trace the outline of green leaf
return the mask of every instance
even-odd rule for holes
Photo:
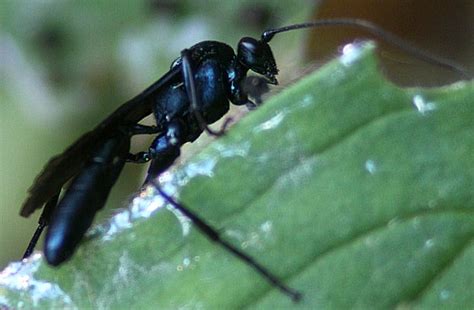
[[[305,295],[298,305],[270,285],[252,269],[198,232],[184,217],[164,206],[163,200],[150,186],[134,200],[131,206],[97,229],[81,246],[71,261],[56,269],[46,266],[39,254],[22,264],[11,264],[0,276],[0,303],[13,307],[144,308],[240,308],[245,306],[268,309],[295,306],[311,308],[421,307],[472,307],[474,303],[474,160],[472,156],[474,149],[474,83],[463,82],[437,89],[401,89],[386,81],[377,70],[372,45],[357,46],[320,70],[281,92],[242,120],[223,137],[213,142],[205,150],[185,164],[161,176],[162,188],[200,215],[221,232],[225,239],[240,247],[288,284]]]

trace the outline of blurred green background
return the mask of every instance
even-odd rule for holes
[[[262,30],[269,27],[302,20],[310,15],[314,7],[313,1],[300,1],[289,6],[282,1],[176,1],[154,0],[127,1],[123,0],[77,1],[68,0],[48,1],[24,0],[16,1],[0,0],[0,254],[0,270],[10,261],[20,259],[36,226],[38,212],[28,219],[20,217],[18,213],[29,187],[48,159],[59,153],[83,133],[93,127],[116,108],[151,84],[167,71],[171,63],[183,49],[203,40],[217,40],[225,42],[234,47],[242,36],[259,36]],[[101,218],[110,216],[114,208],[126,207],[128,199],[143,181],[144,167],[130,165],[125,168],[108,202],[107,210],[98,214]],[[284,73],[299,58],[288,53],[282,54],[281,42],[275,41],[275,53]],[[143,150],[148,147],[147,141],[136,139],[134,149]]]
[[[92,128],[116,108],[162,76],[181,50],[203,40],[217,40],[225,42],[234,47],[242,36],[259,36],[262,29],[324,17],[359,17],[372,20],[427,49],[459,62],[472,70],[474,5],[471,0],[457,0],[449,3],[452,10],[424,9],[433,6],[431,1],[425,0],[402,1],[386,0],[383,6],[376,0],[336,0],[318,1],[302,0],[289,3],[277,0],[241,1],[190,1],[148,0],[131,1],[93,0],[74,1],[70,0],[1,0],[0,6],[0,270],[10,261],[19,259],[36,227],[38,213],[28,219],[21,218],[18,213],[28,188],[49,158],[61,152],[84,132]],[[272,44],[283,82],[294,79],[316,67],[307,64],[326,60],[337,53],[337,47],[359,35],[339,28],[313,31],[318,34],[303,45],[298,39],[308,35],[308,31],[297,32],[279,37]],[[144,167],[128,165],[113,190],[106,211],[99,213],[99,219],[110,215],[114,208],[126,207],[128,199],[143,181]],[[405,85],[420,85],[427,77],[440,85],[460,78],[438,68],[422,68],[419,63],[389,51],[385,56],[396,68],[421,69],[422,74],[413,79],[413,71],[404,72],[410,81],[398,81]],[[148,140],[134,139],[134,149],[138,151],[148,148]],[[403,6],[403,16],[415,22],[410,23],[392,13]],[[395,79],[403,74],[398,71],[392,74],[387,66],[384,71]],[[319,2],[323,3],[320,16],[316,11]],[[301,70],[301,64],[306,64],[305,70]],[[407,3],[414,4],[407,9]]]

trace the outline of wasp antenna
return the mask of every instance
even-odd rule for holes
[[[269,29],[262,33],[262,41],[267,42],[268,43],[274,36],[276,34],[293,30],[308,28],[312,28],[334,26],[349,26],[362,28],[371,33],[417,58],[428,63],[442,67],[458,73],[459,74],[468,79],[472,79],[473,75],[459,64],[435,55],[414,46],[410,43],[392,33],[385,30],[381,27],[371,22],[360,19],[342,18],[336,19],[323,19],[311,22],[291,25],[279,28]]]

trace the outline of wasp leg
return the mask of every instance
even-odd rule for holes
[[[138,124],[133,125],[133,126],[123,129],[121,129],[130,136],[148,134],[155,134],[159,133],[163,131],[163,128],[159,126],[150,126]]]
[[[23,260],[24,259],[30,256],[34,250],[39,239],[45,227],[49,225],[51,218],[52,213],[56,207],[59,197],[59,193],[55,194],[46,204],[44,208],[38,221],[38,226],[32,238],[29,243],[27,248],[23,256]]]
[[[204,131],[213,136],[221,136],[225,134],[226,127],[227,127],[231,120],[232,119],[227,119],[219,131],[215,131],[208,127],[206,122],[200,110],[201,104],[197,95],[195,84],[194,77],[191,65],[191,58],[189,52],[190,51],[186,49],[181,52],[182,66],[183,75],[185,88],[189,98],[191,110],[194,114],[198,122],[200,129]]]
[[[226,241],[222,239],[218,231],[209,225],[195,213],[191,211],[181,203],[179,203],[161,189],[154,179],[150,182],[158,191],[163,198],[175,208],[181,212],[192,221],[195,226],[212,241],[217,243],[238,258],[253,268],[272,285],[278,288],[285,294],[291,298],[294,302],[298,302],[302,297],[301,293],[287,286],[267,269],[260,264],[253,258]]]
[[[163,126],[151,126],[136,124],[130,127],[121,128],[120,130],[124,133],[130,136],[148,134],[155,134],[163,132]],[[152,159],[149,152],[140,152],[135,154],[129,153],[126,158],[126,162],[137,163],[139,164],[148,162]]]
[[[263,95],[269,92],[270,88],[269,89],[269,84],[265,78],[256,76],[248,76],[243,82],[241,86],[243,90],[248,96],[253,98],[254,102],[248,100],[246,105],[249,110],[253,110],[262,104],[263,100]]]
[[[141,164],[149,162],[152,158],[149,151],[145,151],[147,152],[139,152],[134,154],[130,153],[127,156],[126,160],[127,162]]]
[[[140,164],[145,163],[151,160],[151,163],[144,184],[150,181],[149,180],[157,177],[158,175],[167,170],[180,155],[180,148],[184,142],[183,137],[184,126],[178,121],[173,121],[167,124],[166,131],[160,133],[152,143],[148,151],[140,152],[134,154],[130,153],[127,156],[127,162]]]
[[[184,137],[185,127],[180,121],[173,121],[168,124],[166,131],[157,136],[151,145],[148,152],[137,153],[143,157],[149,156],[147,157],[152,160],[148,172],[145,182],[146,183],[155,178],[160,174],[168,169],[179,156],[180,154],[180,148],[184,142]]]

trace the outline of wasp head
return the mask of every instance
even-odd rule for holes
[[[241,64],[253,71],[266,77],[271,84],[278,84],[276,77],[278,71],[276,63],[273,54],[269,45],[265,42],[248,37],[243,37],[239,42],[237,52],[237,57]]]

